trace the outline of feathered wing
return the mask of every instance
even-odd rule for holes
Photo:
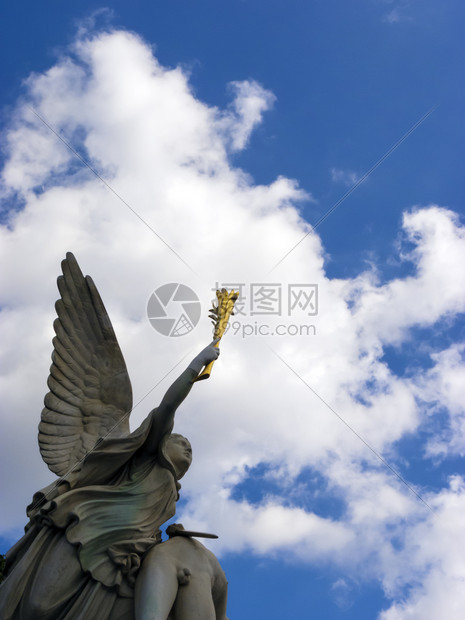
[[[99,438],[107,436],[126,436],[129,432],[129,413],[132,408],[132,389],[124,360],[108,315],[96,287],[89,276],[84,277],[73,254],[67,252],[66,259],[62,261],[63,276],[58,277],[58,286],[61,297],[56,303],[57,318],[53,324],[56,336],[53,340],[52,364],[48,381],[49,392],[46,396],[39,426],[39,445],[42,458],[51,470],[60,476],[65,474],[92,449]]]

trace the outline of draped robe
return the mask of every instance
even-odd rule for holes
[[[164,453],[166,441],[172,429],[175,409],[186,396],[197,373],[188,368],[169,389],[159,408],[152,411],[140,428],[125,438],[109,438],[100,443],[71,473],[35,494],[27,512],[30,519],[24,536],[7,554],[6,580],[0,586],[0,619],[5,620],[86,620],[131,620],[134,616],[133,607],[134,585],[138,570],[146,552],[161,540],[159,527],[175,514],[175,506],[180,486],[176,479],[174,469]],[[157,437],[157,449],[150,453],[143,449],[149,437]]]

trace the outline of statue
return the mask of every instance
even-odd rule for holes
[[[4,620],[91,620],[95,618],[102,620],[226,620],[227,581],[216,557],[192,536],[203,536],[177,525],[168,527],[169,540],[161,542],[160,526],[174,515],[180,487],[179,481],[191,465],[192,453],[188,439],[172,432],[176,410],[186,397],[202,369],[209,366],[219,355],[218,342],[226,325],[217,320],[216,340],[199,353],[168,390],[157,409],[153,409],[137,431],[130,433],[128,419],[132,406],[132,390],[125,363],[109,318],[92,278],[83,275],[73,255],[69,252],[62,264],[63,275],[57,279],[61,297],[56,304],[55,337],[47,393],[39,427],[39,445],[42,458],[60,479],[35,494],[27,510],[29,520],[24,535],[7,554],[6,577],[0,588],[0,617]],[[228,318],[235,298],[225,292]]]

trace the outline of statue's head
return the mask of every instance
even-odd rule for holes
[[[167,439],[164,451],[166,456],[173,466],[176,474],[176,478],[178,479],[182,478],[187,471],[192,461],[192,450],[190,442],[183,436],[176,433],[171,433]]]

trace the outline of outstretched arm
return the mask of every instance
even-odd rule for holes
[[[188,367],[176,380],[167,391],[162,400],[158,408],[152,411],[150,415],[153,417],[151,430],[145,444],[145,450],[153,454],[158,448],[159,443],[162,437],[173,430],[174,418],[177,409],[187,396],[192,387],[194,379],[198,376],[203,367],[212,361],[217,359],[219,355],[219,349],[213,345],[217,342],[214,341],[201,351],[191,362]]]

